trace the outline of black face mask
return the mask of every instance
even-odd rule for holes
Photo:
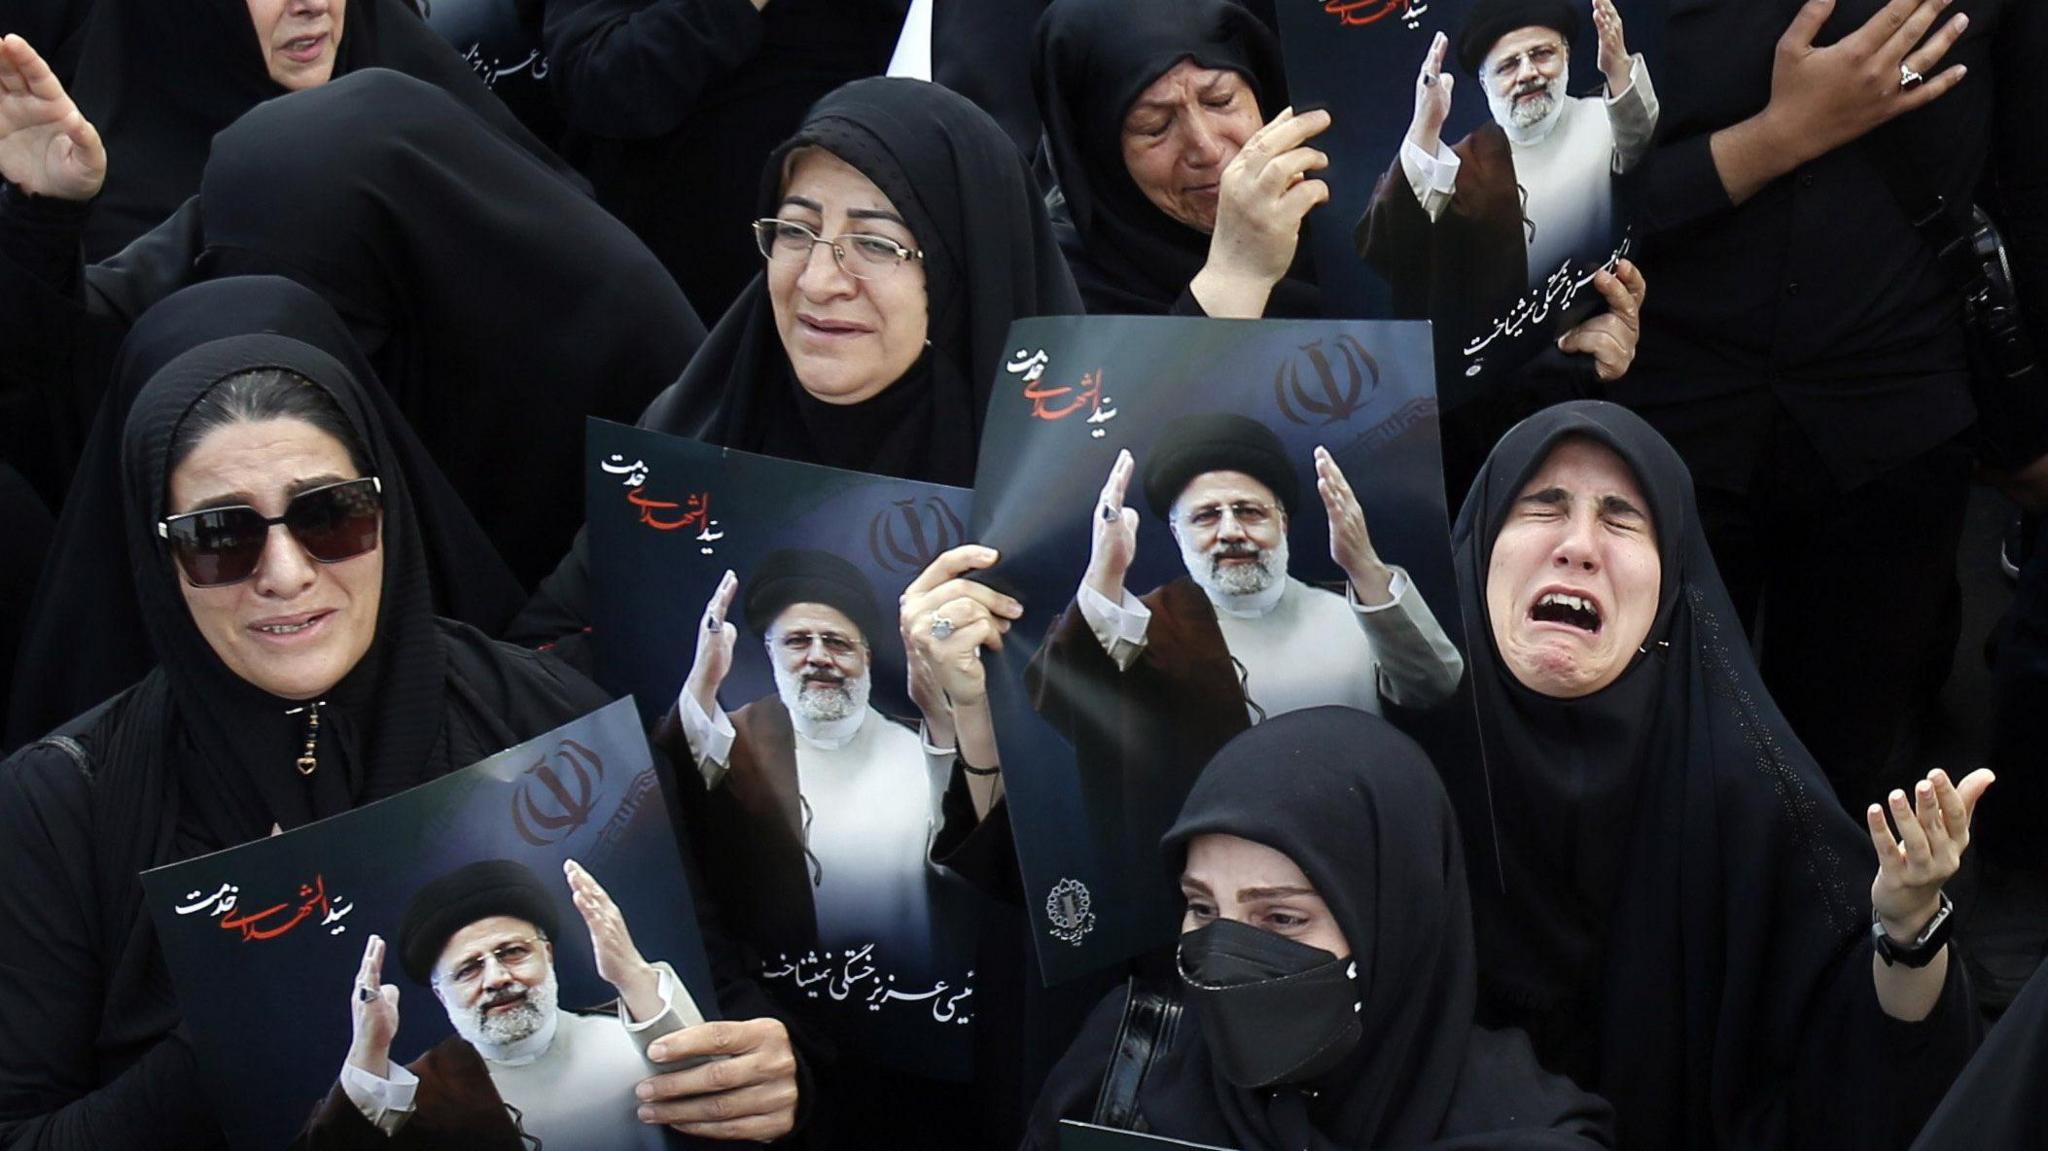
[[[1242,1088],[1256,1088],[1310,1081],[1334,1068],[1360,1042],[1362,1031],[1355,961],[1232,920],[1219,920],[1181,936],[1178,959],[1181,977],[1196,1007],[1211,1055],[1224,1079]]]

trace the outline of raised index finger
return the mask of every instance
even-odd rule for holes
[[[999,555],[994,549],[976,544],[963,544],[948,550],[936,558],[906,587],[904,598],[921,595],[946,582],[974,570],[987,567],[995,562]]]
[[[1117,511],[1121,512],[1134,466],[1134,460],[1128,449],[1120,449],[1116,459],[1101,491],[1099,504]]]

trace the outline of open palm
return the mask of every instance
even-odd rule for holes
[[[22,37],[10,34],[0,39],[0,176],[32,194],[81,201],[97,195],[106,178],[107,157],[97,131],[84,117],[46,63]]]

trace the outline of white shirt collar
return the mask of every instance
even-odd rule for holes
[[[526,1038],[503,1045],[479,1041],[473,1043],[479,1053],[488,1062],[508,1066],[522,1066],[532,1063],[548,1051],[557,1032],[560,1014],[559,1010],[549,1013],[540,1029]]]
[[[1224,595],[1204,590],[1213,606],[1219,613],[1237,618],[1248,619],[1262,618],[1271,612],[1283,598],[1291,578],[1283,574],[1264,590],[1246,595]]]
[[[863,708],[857,712],[840,720],[824,721],[810,720],[792,711],[791,718],[796,735],[806,743],[822,750],[837,750],[852,741],[866,721],[870,708]]]

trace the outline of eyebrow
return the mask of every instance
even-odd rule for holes
[[[1598,498],[1600,514],[1611,517],[1634,517],[1648,521],[1648,516],[1635,503],[1618,494],[1607,494]],[[1521,497],[1515,502],[1519,505],[1526,504],[1560,508],[1568,507],[1572,501],[1572,493],[1561,487],[1554,486]]]
[[[1240,889],[1237,893],[1237,899],[1239,903],[1318,895],[1313,888],[1299,886],[1283,885],[1279,886],[1253,887]]]
[[[886,209],[864,208],[849,208],[846,213],[849,220],[878,220],[895,223],[907,230],[909,226],[905,220],[895,212]],[[781,203],[785,207],[791,206],[822,214],[825,208],[820,202],[806,197],[796,196],[785,196]]]
[[[239,506],[253,506],[256,498],[249,493],[237,491],[202,500],[182,514]],[[306,490],[331,484],[344,482],[346,478],[336,474],[329,473],[321,475],[293,480],[284,487],[283,493],[287,501]]]

